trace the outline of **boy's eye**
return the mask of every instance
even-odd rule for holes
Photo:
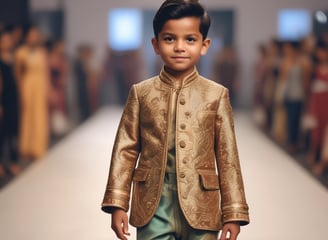
[[[189,43],[192,43],[197,42],[195,41],[198,40],[193,37],[189,37],[185,40]]]
[[[164,41],[169,42],[173,42],[174,40],[174,38],[169,36],[165,37],[164,36]]]

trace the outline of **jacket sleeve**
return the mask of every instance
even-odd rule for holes
[[[217,164],[219,176],[221,199],[222,218],[223,223],[232,222],[240,222],[241,225],[247,225],[249,222],[248,206],[246,202],[245,194],[239,159],[234,128],[234,123],[231,105],[230,104],[228,90],[224,89],[221,96],[216,118],[216,126],[215,147]]]
[[[107,186],[106,189],[102,205],[102,209],[104,212],[111,213],[114,207],[120,208],[128,212],[133,173],[139,156],[140,151],[139,128],[139,104],[137,95],[136,86],[132,86],[123,114],[121,118],[113,148],[110,168]]]

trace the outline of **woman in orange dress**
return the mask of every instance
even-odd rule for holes
[[[19,84],[21,107],[21,112],[19,148],[22,159],[37,159],[43,157],[47,151],[49,134],[48,117],[48,100],[50,93],[49,72],[47,52],[42,45],[42,39],[39,30],[33,26],[27,33],[25,43],[17,50],[15,71]]]

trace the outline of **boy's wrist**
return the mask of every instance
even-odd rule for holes
[[[229,224],[234,224],[240,226],[241,226],[241,223],[238,221],[230,221],[225,223],[224,224],[224,225]]]
[[[117,207],[112,207],[112,211],[113,213],[117,211],[121,211],[126,212],[123,208]]]

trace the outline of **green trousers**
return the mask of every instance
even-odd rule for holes
[[[150,223],[143,227],[137,229],[137,240],[218,240],[218,232],[201,230],[197,230],[190,227],[183,214],[181,210],[179,205],[177,189],[176,174],[170,174],[166,173],[165,178],[161,199],[157,210],[155,214]]]

